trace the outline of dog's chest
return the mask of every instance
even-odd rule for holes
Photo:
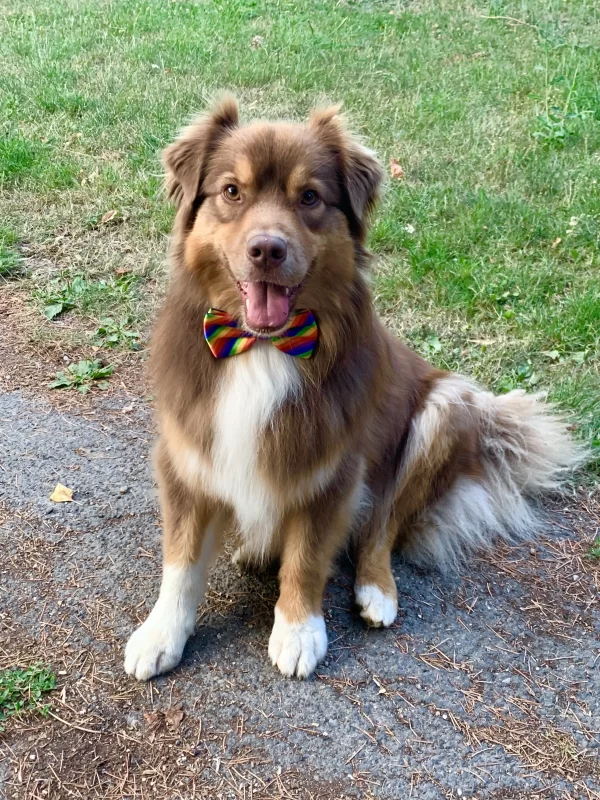
[[[295,359],[279,351],[268,343],[257,342],[251,350],[239,356],[231,357],[225,365],[227,371],[218,390],[213,420],[213,443],[211,451],[211,470],[209,476],[211,493],[231,504],[235,511],[240,529],[246,538],[269,536],[269,529],[276,525],[280,514],[278,498],[275,489],[265,478],[259,462],[261,438],[272,423],[274,417],[285,401],[297,394],[300,388],[300,376]]]

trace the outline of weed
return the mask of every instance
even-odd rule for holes
[[[124,345],[133,350],[139,350],[139,346],[140,332],[131,329],[131,319],[126,319],[117,321],[112,318],[105,318],[100,320],[100,324],[97,330],[92,334],[95,344],[106,347],[115,347]]]
[[[443,345],[436,333],[432,333],[425,329],[417,333],[411,334],[406,338],[409,338],[412,346],[427,358],[434,360],[443,351]]]
[[[50,669],[39,664],[35,664],[27,668],[17,668],[0,670],[0,731],[3,730],[3,724],[10,716],[17,716],[27,711],[35,710],[43,715],[47,715],[49,706],[41,702],[42,696],[56,688],[56,679],[54,674]]]
[[[86,311],[92,308],[105,308],[116,303],[120,303],[122,299],[127,297],[137,277],[129,274],[112,276],[108,279],[91,280],[79,274],[70,279],[64,276],[53,279],[45,286],[38,289],[37,296],[43,306],[45,316],[51,320],[60,315],[75,308]]]
[[[74,277],[71,281],[63,282],[61,278],[57,278],[50,281],[46,287],[39,291],[38,295],[44,305],[44,314],[50,320],[65,312],[70,310],[76,306],[78,300],[90,288],[90,283],[80,275]],[[100,286],[106,286],[105,282],[101,282]]]
[[[539,384],[541,377],[539,373],[534,370],[531,360],[529,360],[525,363],[521,363],[514,369],[500,378],[496,385],[497,390],[503,392],[508,392],[517,388],[534,389]]]
[[[600,559],[600,537],[596,537],[594,543],[590,546],[589,555],[591,557]]]
[[[96,387],[102,390],[108,388],[108,383],[105,379],[109,377],[113,372],[113,367],[110,365],[103,366],[101,361],[97,359],[95,360],[82,360],[75,364],[68,366],[66,370],[57,372],[56,380],[49,384],[49,388],[56,389],[73,388],[83,394],[87,394],[92,388]]]
[[[578,136],[580,132],[579,122],[594,118],[594,110],[586,110],[572,109],[572,97],[576,86],[578,67],[576,67],[574,76],[568,90],[567,96],[562,107],[549,104],[553,88],[558,87],[566,82],[565,76],[558,75],[548,82],[548,63],[546,63],[546,72],[547,84],[545,94],[545,111],[537,116],[538,128],[532,136],[549,149],[552,146],[561,148]],[[536,69],[540,71],[544,68],[539,64]]]
[[[553,105],[547,112],[537,116],[537,120],[539,124],[538,129],[533,133],[533,137],[548,147],[553,146],[557,146],[561,147],[574,138],[578,132],[576,121],[580,121],[593,114],[593,111],[587,111],[567,112]]]

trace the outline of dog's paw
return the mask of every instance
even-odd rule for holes
[[[372,585],[355,586],[355,600],[360,609],[361,616],[370,627],[388,627],[393,623],[397,615],[398,607],[397,598],[384,593],[378,586],[371,584]]]
[[[305,622],[289,623],[281,612],[276,607],[275,612],[275,621],[270,638],[268,652],[273,665],[278,667],[282,674],[287,677],[291,677],[295,675],[300,678],[305,678],[312,674],[318,663],[323,660],[327,651],[327,634],[323,616],[310,615]]]
[[[251,573],[264,571],[266,565],[258,560],[255,557],[251,550],[243,546],[239,546],[233,554],[231,561],[240,573]]]
[[[180,625],[176,625],[173,620],[161,619],[153,611],[145,623],[138,628],[131,636],[126,646],[124,666],[126,673],[133,676],[140,681],[147,680],[157,675],[171,670],[180,662],[189,633]]]
[[[236,549],[231,558],[232,565],[241,573],[260,574],[271,571],[277,567],[277,555],[273,552],[262,553],[258,554],[251,548],[246,545],[242,545]]]

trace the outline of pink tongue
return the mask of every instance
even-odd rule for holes
[[[254,328],[281,328],[287,320],[290,309],[290,302],[284,287],[264,282],[246,282],[241,285],[245,293],[246,317],[248,325]]]

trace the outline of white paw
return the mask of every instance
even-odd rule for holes
[[[169,671],[179,663],[187,640],[194,630],[197,605],[204,592],[206,578],[205,573],[206,567],[205,560],[201,558],[196,564],[186,566],[164,565],[159,598],[148,618],[133,634],[126,645],[124,671],[140,680],[147,680],[155,675]]]
[[[355,585],[355,600],[360,609],[361,616],[369,626],[376,627],[388,627],[393,623],[397,615],[398,605],[396,597],[385,594],[377,585],[365,585],[361,586]]]
[[[306,678],[314,671],[318,663],[323,660],[327,651],[327,634],[323,616],[310,615],[304,623],[289,623],[281,612],[276,607],[275,612],[275,621],[270,638],[268,652],[273,665],[277,666],[283,675],[290,677],[295,675],[300,678]]]
[[[154,676],[171,670],[180,662],[189,633],[180,626],[164,624],[161,620],[152,617],[153,611],[146,622],[136,630],[130,638],[126,646],[124,667],[126,672],[141,681],[150,679]]]

